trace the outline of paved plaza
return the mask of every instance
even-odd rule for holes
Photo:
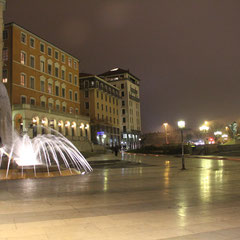
[[[162,239],[175,240],[180,239],[184,240],[215,239],[219,240],[226,239],[240,239],[240,161],[217,160],[189,158],[186,159],[186,171],[181,171],[181,158],[172,157],[125,155],[122,159],[109,155],[88,158],[94,169],[92,173],[85,175],[39,179],[32,179],[0,181],[0,240],[73,240],[77,239],[92,240],[155,240]]]

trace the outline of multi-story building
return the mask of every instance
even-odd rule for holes
[[[119,119],[120,115],[120,104],[119,89],[105,81],[99,77],[94,75],[88,74],[80,73],[79,77],[80,81],[80,99],[81,105],[80,109],[82,114],[90,116],[91,126],[91,138],[93,143],[107,146],[111,147],[116,145],[120,145],[120,123]]]
[[[3,74],[3,82],[6,86],[8,91],[12,107],[12,112],[13,128],[20,132],[23,131],[28,131],[29,135],[33,136],[51,131],[49,127],[72,139],[81,139],[80,137],[86,137],[90,141],[89,117],[80,115],[80,110],[79,81],[78,77],[79,73],[79,61],[75,57],[33,33],[14,23],[5,24],[5,29],[3,32],[4,43],[3,56],[4,63]]]
[[[140,92],[139,94],[140,86],[140,79],[135,76],[127,70],[124,70],[120,68],[116,68],[99,75],[99,77],[103,79],[112,85],[120,89],[121,103],[121,110],[120,115],[121,113],[120,119],[121,118],[120,124],[122,128],[122,145],[128,148],[138,148],[140,145],[141,123],[140,106]]]
[[[2,34],[4,26],[3,19],[3,13],[5,9],[6,5],[6,0],[0,0],[0,31]],[[3,37],[1,34],[0,39],[0,50],[1,48],[0,55],[0,69],[2,69],[2,56],[3,42],[3,38],[1,37]],[[0,80],[2,76],[2,71],[0,71]]]

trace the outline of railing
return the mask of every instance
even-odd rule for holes
[[[137,102],[140,102],[140,99],[131,95],[132,94],[129,94],[129,98]]]

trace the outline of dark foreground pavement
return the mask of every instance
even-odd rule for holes
[[[88,158],[95,171],[88,175],[39,179],[11,180],[0,182],[0,240],[38,239],[45,240],[55,239],[116,240],[136,240],[178,239],[187,240],[202,239],[206,240],[213,239],[240,239],[240,161],[194,158],[186,158],[186,164],[187,170],[181,171],[181,159],[174,157],[163,157],[128,155],[117,158],[112,155],[101,155],[103,156]]]

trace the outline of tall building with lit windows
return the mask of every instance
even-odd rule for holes
[[[132,149],[138,148],[140,146],[141,124],[140,101],[140,79],[128,71],[130,70],[126,70],[119,68],[115,68],[111,70],[99,75],[98,76],[106,81],[110,84],[120,89],[120,95],[121,99],[120,108],[121,106],[120,113],[120,122],[122,134],[122,145]]]
[[[118,88],[110,84],[99,77],[91,74],[80,73],[79,77],[80,81],[80,93],[81,113],[85,115],[90,116],[91,126],[91,138],[93,143],[111,147],[118,145],[120,145],[121,130],[120,129],[120,92]]]
[[[90,140],[89,117],[80,115],[80,110],[79,81],[78,77],[79,73],[79,60],[70,54],[22,27],[14,23],[5,24],[3,35],[4,40],[3,57],[4,64],[3,71],[3,82],[6,86],[8,91],[12,107],[12,112],[13,126],[18,132],[27,131],[32,136],[50,131],[48,127],[58,131],[67,137],[73,140],[85,139]]]

